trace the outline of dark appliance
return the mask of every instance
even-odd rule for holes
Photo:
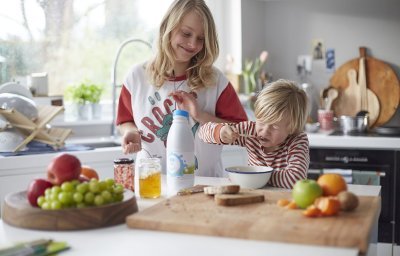
[[[378,242],[387,243],[400,244],[400,232],[398,226],[396,226],[396,219],[400,224],[400,211],[396,211],[396,205],[399,205],[400,196],[396,198],[396,183],[400,184],[399,176],[395,173],[400,171],[398,166],[400,157],[400,153],[394,150],[356,149],[310,148],[310,169],[308,177],[316,180],[326,169],[333,169],[352,170],[352,176],[349,183],[369,185],[381,185],[381,213],[379,218],[378,237]]]

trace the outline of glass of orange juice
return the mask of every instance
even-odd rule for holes
[[[139,182],[139,191],[140,197],[145,198],[156,198],[160,197],[161,193],[161,164],[159,158],[142,158],[138,166]]]

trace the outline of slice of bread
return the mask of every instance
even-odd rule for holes
[[[240,190],[240,186],[238,185],[224,185],[222,186],[213,186],[205,187],[204,189],[204,193],[207,195],[226,194],[237,194]]]

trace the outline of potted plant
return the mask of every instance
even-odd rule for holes
[[[74,103],[77,107],[76,108],[78,115],[80,119],[89,119],[93,118],[96,119],[100,118],[101,112],[101,108],[100,101],[102,94],[104,90],[104,86],[86,81],[76,85],[69,85],[65,90],[65,99],[70,101]]]

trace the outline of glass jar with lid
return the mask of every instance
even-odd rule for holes
[[[121,158],[119,159],[115,159],[114,162],[114,177],[115,183],[117,183],[122,184],[125,188],[133,191],[135,190],[134,185],[134,160],[131,158]]]

